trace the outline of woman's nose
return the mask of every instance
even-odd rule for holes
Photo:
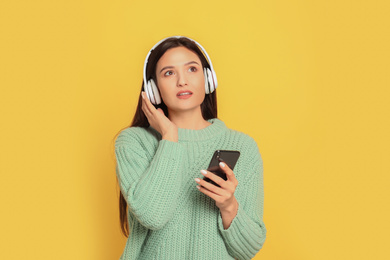
[[[186,76],[185,77],[184,73],[180,73],[179,75],[178,73],[177,86],[180,87],[187,85],[188,83]]]

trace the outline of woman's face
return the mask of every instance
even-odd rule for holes
[[[205,97],[205,81],[201,62],[198,55],[183,46],[172,48],[165,52],[156,65],[156,73],[157,85],[161,95],[162,99],[170,112],[178,112],[191,110],[199,108]]]

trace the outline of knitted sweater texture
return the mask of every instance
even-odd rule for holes
[[[161,139],[161,135],[153,128],[130,127],[122,131],[114,143],[117,163],[116,171],[121,191],[128,204],[128,221],[131,232],[120,260],[210,259],[215,260],[240,259],[252,259],[262,247],[266,237],[266,229],[263,222],[263,162],[256,142],[246,134],[229,129],[220,119],[209,119],[212,124],[201,130],[178,129],[179,142],[173,142]],[[239,204],[238,211],[228,229],[224,229],[220,212],[214,200],[198,190],[195,178],[204,178],[199,171],[207,168],[211,158],[216,150],[239,150],[241,155],[233,171],[238,181],[238,185],[234,194]]]

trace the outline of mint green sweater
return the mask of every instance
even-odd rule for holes
[[[210,259],[214,260],[241,259],[251,259],[261,249],[266,237],[266,231],[263,221],[263,163],[256,142],[250,137],[240,132],[228,129],[220,119],[210,119],[211,125],[201,130],[178,129],[179,140],[177,143],[161,139],[161,135],[152,128],[131,127],[122,131],[114,143],[117,162],[116,170],[121,190],[129,206],[128,215],[130,234],[120,260],[171,260]],[[199,171],[207,168],[214,150],[237,150],[242,153],[234,169],[234,173],[239,183],[234,194],[239,204],[238,212],[228,229],[224,229],[220,213],[215,201],[198,190],[194,178],[204,178]]]

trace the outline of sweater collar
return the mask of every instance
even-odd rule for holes
[[[212,119],[206,120],[212,124],[200,130],[186,129],[182,128],[178,128],[178,135],[179,141],[199,141],[212,139],[214,137],[222,133],[227,130],[227,128],[225,124],[220,120],[216,118]]]

